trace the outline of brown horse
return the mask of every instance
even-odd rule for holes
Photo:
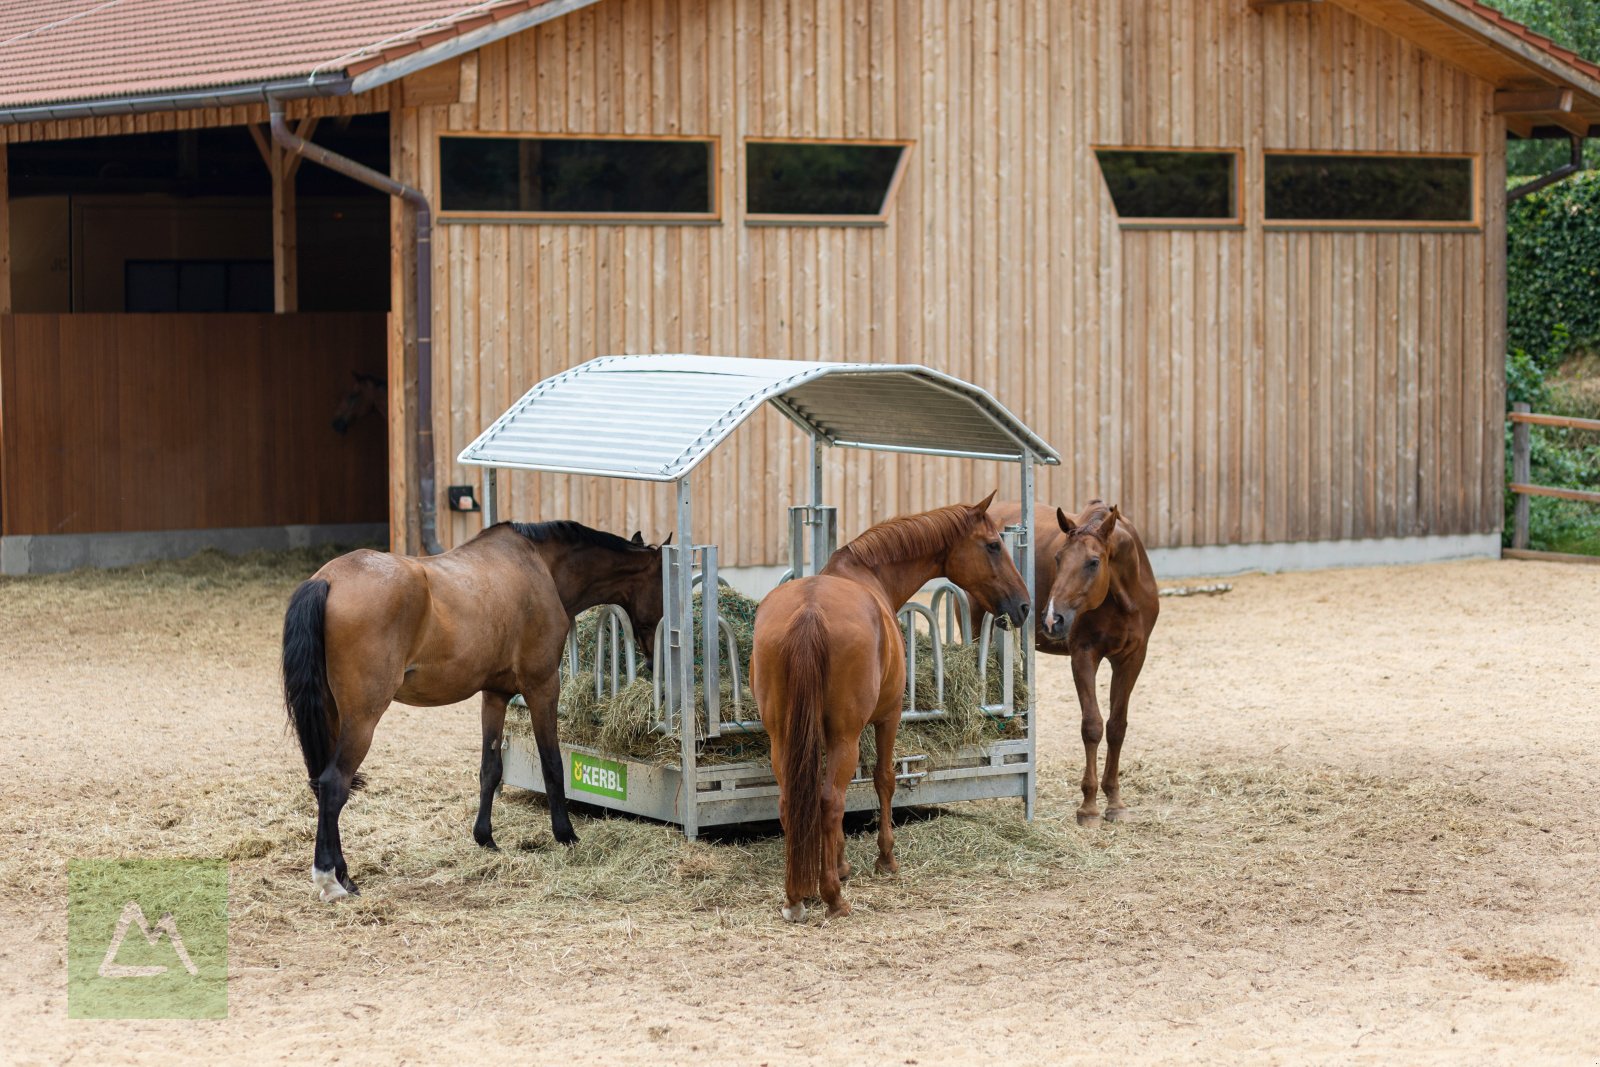
[[[352,390],[346,394],[336,409],[331,427],[339,434],[345,434],[352,423],[372,411],[383,417],[387,414],[387,386],[386,379],[363,372],[353,371],[352,376],[356,384]]]
[[[283,672],[287,711],[301,748],[319,812],[311,878],[324,902],[355,892],[342,851],[337,820],[350,792],[362,785],[358,772],[379,720],[392,701],[423,707],[447,705],[481,692],[483,742],[479,810],[472,834],[480,846],[495,848],[489,815],[502,772],[500,745],[508,700],[520,692],[529,708],[557,842],[577,841],[568,817],[556,717],[560,662],[572,619],[597,603],[618,603],[631,618],[640,649],[650,649],[663,610],[661,549],[569,522],[500,523],[443,555],[415,558],[368,550],[355,551],[327,563],[292,595],[283,626]]]
[[[1159,592],[1138,530],[1115,508],[1096,498],[1077,516],[1041,507],[1036,510],[1036,589],[1045,606],[1037,616],[1036,649],[1070,658],[1082,716],[1081,733],[1085,749],[1085,765],[1081,785],[1084,798],[1076,813],[1080,825],[1097,825],[1101,819],[1096,793],[1103,788],[1106,800],[1105,819],[1115,823],[1128,815],[1120,794],[1119,766],[1130,696],[1145,661],[1148,642],[1159,612]],[[1110,719],[1103,721],[1096,694],[1096,675],[1103,659],[1112,664]],[[997,519],[1007,523],[1019,521],[1021,505],[1005,502],[995,507]],[[1097,777],[1098,748],[1103,735],[1107,745],[1103,782]]]
[[[1000,527],[987,514],[993,494],[977,505],[954,505],[878,524],[835,553],[817,575],[782,584],[761,602],[755,620],[751,684],[769,738],[786,842],[785,918],[798,922],[805,917],[804,899],[820,894],[832,918],[850,913],[839,886],[850,870],[844,859],[843,819],[846,791],[857,767],[859,739],[868,723],[874,726],[877,758],[873,779],[880,804],[877,871],[895,873],[892,819],[893,751],[903,705],[907,654],[895,614],[928,580],[946,576],[1003,626],[1022,624],[1029,610],[1026,588],[1000,537]]]

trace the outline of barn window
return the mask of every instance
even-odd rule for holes
[[[1286,152],[1268,152],[1265,157],[1265,217],[1268,223],[1292,223],[1296,225],[1476,225],[1476,160],[1462,156],[1374,155]]]
[[[715,171],[715,142],[708,139],[585,138],[509,136],[443,136],[439,151],[441,210],[443,215],[524,216],[572,220],[711,220],[716,218],[713,178]]]
[[[844,224],[882,223],[908,148],[905,143],[750,140],[746,145],[746,221],[756,224],[804,221]]]
[[[1101,148],[1096,153],[1104,180],[1123,226],[1136,226],[1237,225],[1240,221],[1239,171],[1237,151],[1125,149]]]

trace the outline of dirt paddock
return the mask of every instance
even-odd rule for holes
[[[1042,663],[1041,817],[1025,826],[1015,803],[961,806],[900,827],[901,876],[852,879],[850,919],[792,927],[778,919],[779,842],[761,835],[690,844],[671,831],[627,820],[578,819],[579,847],[553,848],[543,807],[510,789],[497,808],[498,856],[471,844],[478,738],[476,706],[391,710],[366,766],[373,785],[347,809],[343,836],[361,898],[316,904],[309,881],[311,801],[284,725],[275,666],[282,605],[308,559],[278,557],[241,563],[202,560],[132,572],[0,581],[0,693],[5,743],[0,749],[0,1062],[33,1063],[201,1060],[429,1063],[500,1050],[512,1060],[571,1063],[1022,1062],[1598,1063],[1600,1050],[1600,568],[1493,562],[1243,577],[1225,597],[1166,600],[1131,716],[1125,786],[1136,821],[1088,831],[1073,823],[1081,750],[1069,674],[1057,660]],[[208,1022],[69,1021],[65,993],[66,863],[71,857],[218,856],[232,861],[230,1018]],[[870,873],[871,837],[849,843],[856,867]]]

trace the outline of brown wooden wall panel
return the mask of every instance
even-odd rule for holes
[[[453,463],[457,452],[533,382],[598,354],[659,351],[925,362],[985,386],[1058,447],[1066,462],[1041,478],[1041,498],[1070,505],[1097,494],[1119,502],[1158,546],[1482,532],[1499,526],[1503,294],[1503,128],[1492,112],[1492,88],[1332,4],[1251,7],[1240,0],[874,0],[608,0],[477,52],[463,68],[462,103],[394,111],[396,172],[434,196],[437,137],[451,131],[684,134],[720,139],[719,225],[442,224],[434,233],[438,483],[479,479]],[[1261,225],[1262,151],[1305,148],[1479,153],[1486,192],[1484,228],[1466,234],[1278,232]],[[912,142],[907,171],[883,228],[745,226],[742,143],[748,136],[905,139]],[[1237,231],[1120,230],[1092,146],[1236,147],[1245,153],[1247,224]],[[786,423],[762,417],[740,432],[698,479],[698,535],[722,544],[724,564],[771,563],[784,557],[782,509],[804,487],[804,443]],[[846,534],[888,514],[982,496],[1001,476],[995,465],[847,453],[827,476]],[[671,514],[661,488],[517,475],[507,478],[506,514],[523,519],[573,516],[608,528],[664,534]],[[473,532],[472,517],[440,522],[446,545]],[[408,486],[396,486],[396,516],[411,512]]]
[[[341,436],[330,427],[335,407],[352,386],[352,371],[384,374],[386,314],[309,313],[301,314],[0,315],[0,529],[6,534],[46,534],[384,521],[388,513],[387,426],[382,418],[368,414]]]

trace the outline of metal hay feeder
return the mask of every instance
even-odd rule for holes
[[[580,745],[561,745],[570,798],[675,823],[692,839],[702,827],[777,819],[777,790],[768,761],[697,765],[698,737],[762,730],[757,718],[727,718],[718,689],[727,669],[737,696],[743,683],[731,631],[717,615],[717,547],[692,543],[691,472],[763,403],[771,403],[813,440],[809,503],[790,508],[790,577],[815,573],[837,547],[837,511],[821,501],[824,448],[841,447],[1015,463],[1019,466],[1023,524],[1006,528],[1006,540],[1033,600],[1034,465],[1060,463],[1056,452],[981,388],[920,365],[810,362],[688,355],[600,357],[536,384],[460,454],[458,462],[484,467],[483,515],[486,526],[497,521],[496,471],[501,468],[674,483],[676,500],[675,544],[663,548],[664,618],[656,636],[657,728],[679,738],[678,765],[653,765]],[[926,606],[913,601],[899,614],[907,636],[911,697],[906,722],[946,714],[916,705],[914,629],[920,621],[933,637],[937,698],[942,698],[942,636],[957,632],[980,641],[983,664],[999,658],[1003,698],[983,709],[991,715],[1022,718],[1025,732],[936,761],[916,755],[899,758],[896,806],[1020,796],[1031,818],[1036,780],[1032,640],[1000,641],[994,658],[992,619],[985,619],[979,635],[967,635],[965,597],[945,582]],[[635,675],[637,651],[619,608],[600,617],[592,684],[614,688]],[[544,782],[530,741],[510,734],[504,744],[504,782],[543,793]],[[858,774],[847,796],[847,810],[876,809],[870,778]],[[1020,703],[1012,689],[1016,655],[1021,655],[1030,697]],[[696,583],[705,587],[702,633],[695,633],[692,598]],[[694,682],[696,640],[700,643],[705,692],[697,698]],[[568,650],[569,685],[582,675],[575,643]]]

